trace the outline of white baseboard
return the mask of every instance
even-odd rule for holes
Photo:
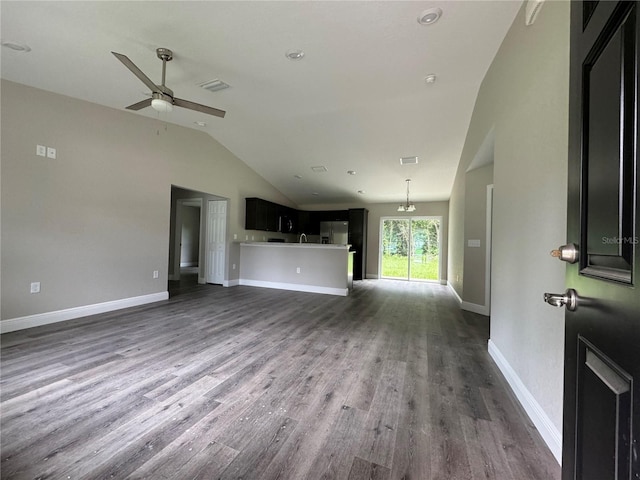
[[[223,286],[226,287],[232,287],[239,286],[240,284],[240,280],[238,279],[235,279],[231,280],[227,280],[223,281]]]
[[[458,303],[458,304],[462,304],[462,300],[453,286],[449,281],[447,281],[447,285],[455,297]]]
[[[133,297],[112,301],[49,312],[4,320],[0,321],[0,333],[5,333],[49,324],[112,311],[135,306],[166,300],[169,298],[168,291]]]
[[[460,305],[462,309],[468,311],[487,316],[491,315],[490,314],[489,308],[483,305],[480,305],[464,301],[462,301]]]
[[[180,267],[196,267],[200,264],[197,262],[181,262],[180,265]]]
[[[201,284],[202,285],[207,283],[205,277],[198,277],[198,284]]]
[[[367,273],[366,275],[366,279],[379,279],[379,275],[377,274],[371,274]]]
[[[348,288],[341,289],[343,288],[324,287],[312,285],[299,284],[295,284],[276,282],[261,281],[248,279],[240,279],[239,282],[240,285],[268,288],[315,293],[343,296],[347,296],[349,291]]]
[[[489,338],[488,345],[488,351],[507,381],[520,403],[539,432],[559,464],[561,464],[562,458],[562,433],[558,430],[526,387],[495,344]]]

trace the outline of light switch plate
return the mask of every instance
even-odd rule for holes
[[[471,239],[473,240],[468,240],[468,247],[480,247],[481,245],[481,241],[478,239]]]
[[[57,155],[56,149],[51,147],[47,147],[47,157],[51,159],[56,159],[56,153]]]
[[[46,156],[46,146],[41,145],[37,145],[36,151],[36,155],[44,157]]]

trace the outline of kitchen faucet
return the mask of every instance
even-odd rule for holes
[[[304,242],[307,243],[307,238],[305,233],[301,233],[299,241],[299,243],[303,243],[302,241],[304,237]]]

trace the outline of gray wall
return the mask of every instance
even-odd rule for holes
[[[464,256],[462,301],[475,305],[485,306],[486,272],[486,235],[487,209],[487,186],[493,183],[493,164],[472,170],[466,173],[465,190],[464,242]],[[480,240],[480,247],[469,247],[469,240]]]
[[[2,207],[1,230],[1,316],[2,320],[163,292],[167,289],[171,184],[210,193],[229,199],[227,238],[230,242],[229,255],[239,259],[239,248],[234,249],[233,234],[240,238],[251,233],[244,230],[244,197],[257,196],[282,204],[294,206],[287,198],[207,134],[140,116],[131,112],[109,108],[2,80],[1,104],[1,203]],[[37,144],[58,148],[56,160],[35,156]],[[41,294],[29,294],[30,282],[41,281]],[[152,279],[153,270],[159,270],[159,279]]]
[[[184,206],[182,214],[181,245],[180,266],[198,266],[199,257],[200,235],[200,207]]]
[[[549,256],[549,250],[565,243],[568,122],[569,19],[569,2],[546,2],[533,26],[525,27],[523,7],[516,18],[482,83],[473,113],[450,201],[450,254],[449,277],[458,294],[466,295],[464,252],[466,207],[466,170],[492,128],[495,134],[494,171],[494,211],[493,234],[491,342],[497,347],[510,367],[558,431],[562,431],[562,403],[564,311],[550,307],[542,302],[543,291],[564,291],[564,265]]]

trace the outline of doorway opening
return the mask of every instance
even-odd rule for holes
[[[442,266],[441,229],[442,217],[431,217],[418,216],[414,217],[385,217],[381,218],[380,251],[380,262],[379,269],[381,278],[417,281],[428,281],[439,282],[442,276],[441,272]]]
[[[171,204],[169,262],[169,292],[177,292],[196,285],[209,283],[226,285],[226,243],[227,199],[219,196],[172,186],[171,191]]]

